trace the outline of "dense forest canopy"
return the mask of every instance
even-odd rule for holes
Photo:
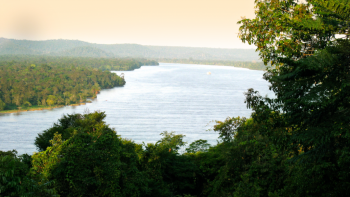
[[[12,61],[28,65],[33,64],[40,65],[45,64],[51,66],[57,66],[71,68],[69,67],[86,68],[92,68],[104,71],[106,70],[109,71],[113,70],[114,71],[127,71],[137,69],[141,67],[141,66],[145,66],[149,65],[151,66],[160,64],[157,61],[140,58],[104,58],[82,57],[72,57],[68,56],[62,57],[55,56],[35,55],[2,55],[0,58],[0,62],[12,62]]]
[[[292,196],[348,196],[350,189],[350,80],[349,76],[350,62],[350,0],[307,0],[305,4],[295,0],[255,0],[256,8],[256,19],[241,19],[240,35],[241,39],[257,46],[264,63],[271,63],[264,76],[271,84],[271,89],[277,94],[275,99],[260,96],[257,90],[247,89],[245,104],[254,111],[250,118],[230,117],[223,121],[217,121],[212,130],[219,133],[218,145],[211,146],[204,140],[198,140],[190,144],[184,153],[180,154],[180,148],[187,144],[183,139],[184,135],[168,132],[161,133],[162,138],[155,143],[139,144],[122,138],[104,122],[105,112],[64,115],[56,124],[39,134],[35,141],[39,151],[33,155],[16,155],[16,151],[0,152],[0,194],[7,196],[172,196],[212,196],[239,197],[264,196],[269,197]],[[336,33],[342,36],[336,38]]]
[[[29,108],[32,106],[46,106],[74,104],[86,101],[86,98],[94,98],[101,89],[110,88],[126,84],[123,78],[113,73],[108,72],[111,70],[131,70],[139,68],[143,65],[159,65],[155,61],[139,59],[93,58],[61,57],[33,56],[0,56],[0,110],[5,110],[21,108]]]

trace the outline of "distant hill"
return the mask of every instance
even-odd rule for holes
[[[54,40],[40,41],[20,40],[0,38],[0,55],[12,55],[17,54],[30,55],[34,54],[39,55],[66,56],[79,57],[121,57],[144,58],[150,58],[158,60],[163,59],[184,59],[207,60],[219,60],[242,61],[260,60],[258,54],[254,49],[229,49],[211,48],[189,47],[156,46],[149,46],[134,44],[96,44],[75,40]]]
[[[77,57],[114,57],[114,55],[103,50],[95,47],[85,46],[80,46],[82,47],[77,47],[59,52],[57,53],[52,53],[52,55],[58,56]]]

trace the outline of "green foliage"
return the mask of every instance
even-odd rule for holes
[[[0,111],[5,109],[6,104],[0,99]]]
[[[160,65],[157,61],[141,58],[109,58],[87,57],[81,57],[61,56],[57,57],[55,56],[23,55],[2,55],[0,59],[1,64],[2,63],[10,62],[14,63],[18,63],[27,65],[28,69],[35,69],[37,65],[47,65],[51,67],[77,68],[81,68],[96,69],[103,71],[112,71],[110,70],[119,71],[124,71],[137,69],[143,66],[147,66]],[[29,62],[33,64],[29,64]]]
[[[50,106],[54,105],[56,103],[57,99],[54,95],[49,95],[46,101],[46,103]]]
[[[28,169],[16,156],[17,152],[13,151],[3,152],[1,150],[0,155],[0,192],[1,196],[18,196],[24,193],[24,189],[21,185],[22,182]]]
[[[214,125],[214,131],[219,132],[219,138],[224,142],[231,142],[236,134],[239,127],[247,121],[245,120],[247,119],[238,117],[236,118],[230,118],[228,117],[224,122],[218,121],[215,122],[218,124]]]
[[[154,144],[141,145],[117,136],[115,131],[103,122],[105,114],[101,112],[63,116],[55,125],[38,136],[35,143],[40,151],[31,157],[25,156],[18,158],[12,153],[1,157],[1,192],[15,196],[27,192],[41,196],[59,194],[63,196],[240,196],[347,196],[350,190],[350,155],[349,132],[350,91],[349,74],[350,63],[349,18],[349,0],[333,0],[329,1],[309,0],[304,4],[291,0],[282,1],[256,0],[256,19],[241,19],[240,36],[242,40],[256,45],[264,62],[271,64],[264,76],[271,84],[271,88],[276,94],[276,98],[263,98],[257,91],[250,89],[245,93],[247,107],[253,110],[251,118],[227,118],[224,122],[217,121],[214,130],[219,133],[219,144],[208,148],[207,141],[199,140],[191,144],[186,153],[180,154],[184,147],[184,135],[178,135],[173,132],[162,132],[162,138]],[[10,101],[19,106],[29,99],[20,99],[22,94],[15,93]],[[96,82],[91,85],[94,91],[99,91],[101,84]],[[56,68],[48,65],[41,68],[48,72]],[[32,159],[32,164],[29,175],[25,175],[29,168],[28,162]],[[26,73],[41,66],[26,67]],[[343,38],[335,39],[335,34],[344,34]],[[73,97],[68,91],[64,96]],[[7,102],[8,97],[2,97],[3,101]],[[111,64],[106,64],[106,68],[112,68]],[[16,66],[7,68],[11,72]],[[19,180],[24,180],[24,187]],[[17,80],[11,78],[11,83]]]
[[[0,110],[13,109],[20,107],[27,109],[33,105],[37,106],[54,105],[65,105],[83,102],[89,97],[94,98],[101,89],[110,88],[117,86],[121,86],[125,84],[124,78],[113,73],[100,71],[83,64],[91,59],[87,59],[43,58],[38,56],[20,57],[13,57],[1,58],[0,65]],[[92,60],[89,64],[96,63],[94,64],[102,63],[103,59]],[[39,66],[34,66],[33,62]],[[98,65],[94,67],[100,68]],[[127,60],[125,63],[129,63]]]
[[[183,141],[183,137],[185,137],[185,135],[175,135],[175,132],[169,132],[165,131],[160,134],[161,135],[164,137],[156,143],[156,146],[160,149],[164,150],[169,149],[169,152],[173,151],[174,153],[178,153],[178,150],[187,143]]]
[[[264,77],[271,83],[271,88],[276,94],[276,99],[263,98],[251,89],[247,94],[247,105],[255,110],[251,117],[260,124],[269,125],[267,129],[261,130],[261,134],[268,137],[278,150],[284,153],[290,159],[286,171],[288,175],[285,187],[278,192],[269,191],[283,196],[293,194],[297,196],[344,196],[349,192],[350,178],[347,167],[350,163],[349,154],[349,120],[348,112],[350,107],[349,92],[349,51],[350,47],[349,34],[349,0],[336,0],[328,1],[310,0],[303,4],[293,0],[283,1],[264,1],[256,0],[256,19],[241,19],[240,36],[242,40],[257,46],[265,63],[269,62],[277,68],[268,70]],[[335,34],[342,34],[343,38],[335,39]],[[275,132],[278,128],[283,128],[279,134]],[[268,124],[272,118],[274,124]]]
[[[189,155],[180,155],[179,150],[186,144],[183,140],[184,135],[177,135],[173,132],[164,132],[160,134],[164,137],[155,144],[148,143],[145,147],[145,149],[140,156],[141,168],[147,177],[150,190],[150,193],[146,196],[173,196],[187,194],[194,194],[196,186],[196,176],[198,169]]]
[[[30,107],[31,106],[33,105],[29,102],[27,101],[23,103],[23,107],[26,108]]]
[[[137,145],[131,141],[119,138],[114,130],[108,127],[103,120],[106,115],[102,112],[95,112],[88,114],[78,114],[63,116],[59,122],[39,136],[40,141],[43,145],[46,140],[50,140],[50,145],[42,152],[36,153],[32,156],[33,160],[33,165],[31,173],[35,180],[54,181],[53,188],[62,196],[138,196],[149,193],[148,183],[143,173],[138,170],[138,154],[136,153]],[[44,149],[44,145],[40,148]]]
[[[46,130],[39,134],[36,138],[34,143],[39,151],[44,151],[51,145],[50,141],[54,138],[55,133],[59,134],[63,140],[67,140],[68,139],[73,135],[74,129],[74,128],[79,126],[79,119],[83,119],[82,115],[78,114],[73,114],[71,115],[63,115],[63,117],[56,123],[50,128]]]
[[[209,178],[209,185],[204,187],[204,191],[210,196],[267,196],[270,191],[277,191],[284,186],[284,179],[286,178],[285,169],[286,154],[279,151],[273,143],[265,136],[261,135],[260,131],[266,129],[267,125],[259,124],[252,119],[243,119],[239,118],[228,118],[223,122],[218,121],[214,128],[220,135],[223,140],[217,147],[209,149],[209,152],[201,154],[207,156],[199,162],[200,169],[205,169],[205,166],[211,166],[208,170],[202,171],[205,173],[204,177]],[[274,132],[278,133],[278,129]]]
[[[188,153],[205,152],[209,149],[210,145],[211,144],[207,143],[207,140],[205,140],[199,139],[201,140],[197,140],[191,143],[187,149],[186,147],[186,152]]]
[[[49,171],[52,179],[56,181],[55,186],[61,196],[115,196],[120,195],[120,188],[118,179],[120,178],[120,143],[114,131],[104,128],[100,128],[90,134],[79,130],[69,139],[60,146],[60,150],[55,151],[55,153],[62,156],[59,162],[57,161],[53,164],[56,167]],[[35,160],[35,154],[32,159]]]
[[[0,151],[0,195],[5,197],[6,196],[25,196],[31,197],[42,196],[57,196],[55,190],[47,188],[51,185],[51,182],[44,182],[41,184],[31,178],[28,174],[31,167],[31,157],[25,154],[17,157],[17,153],[14,149],[13,151],[8,151],[6,152]]]

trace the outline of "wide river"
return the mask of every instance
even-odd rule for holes
[[[259,91],[261,95],[275,95],[268,90],[268,82],[262,79],[263,71],[259,71],[225,66],[198,65],[163,63],[158,66],[145,66],[133,71],[116,71],[117,75],[124,73],[126,82],[125,86],[101,91],[96,100],[91,103],[74,107],[70,106],[49,110],[4,114],[0,114],[0,150],[9,150],[16,149],[20,154],[25,153],[31,154],[37,150],[33,144],[37,134],[52,126],[63,114],[82,113],[87,109],[91,112],[96,110],[105,111],[107,116],[105,121],[114,128],[121,137],[131,139],[138,143],[154,143],[161,138],[160,133],[164,131],[173,131],[187,136],[183,139],[189,143],[199,139],[206,139],[212,144],[216,144],[218,134],[212,131],[213,120],[225,120],[228,116],[233,117],[239,116],[249,117],[252,111],[246,108],[244,93],[249,87]]]

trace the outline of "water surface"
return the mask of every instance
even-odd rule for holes
[[[117,130],[118,135],[131,139],[138,143],[155,142],[161,138],[160,133],[164,131],[173,131],[177,133],[186,135],[185,141],[190,142],[199,139],[206,139],[212,144],[216,144],[218,134],[207,130],[212,128],[212,120],[223,120],[228,117],[244,116],[249,117],[251,112],[244,103],[245,98],[243,94],[249,87],[260,91],[261,95],[274,95],[268,89],[268,82],[262,79],[263,71],[251,70],[224,66],[197,65],[162,63],[158,66],[145,66],[133,71],[116,71],[117,75],[124,73],[126,82],[125,86],[101,91],[94,102],[85,105],[73,107],[70,106],[48,110],[5,114],[0,114],[0,150],[10,150],[15,149],[20,153],[32,154],[36,150],[33,143],[37,134],[48,128],[60,118],[63,114],[82,113],[87,109],[91,111],[99,110],[107,113],[106,121],[109,125]]]

